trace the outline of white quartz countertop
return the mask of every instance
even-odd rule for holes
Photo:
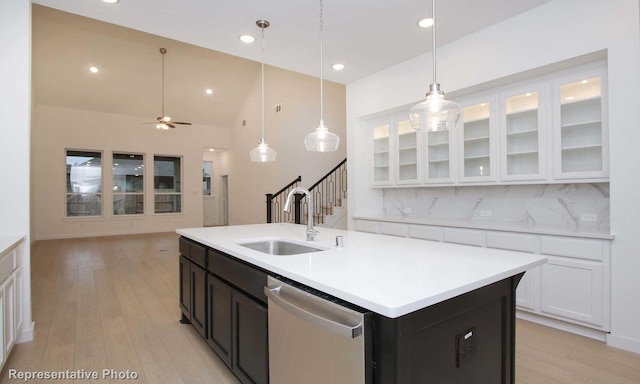
[[[306,225],[277,223],[218,227],[179,229],[177,233],[200,243],[214,248],[259,267],[329,294],[390,318],[395,318],[512,276],[545,263],[546,257],[534,254],[435,242],[422,240],[324,228],[318,228],[319,236],[312,242],[305,242]],[[297,255],[274,256],[244,247],[238,243],[269,238],[282,238],[328,249],[324,251]],[[339,235],[344,237],[344,248],[335,248],[335,237]]]
[[[0,254],[1,254],[8,250],[12,248],[17,244],[24,239],[24,235],[0,235]]]

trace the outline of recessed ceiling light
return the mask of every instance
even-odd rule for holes
[[[113,4],[118,3],[119,0],[101,0],[106,3]]]
[[[430,27],[434,25],[434,20],[431,18],[426,18],[418,21],[418,26],[420,26],[422,28],[426,28]]]
[[[588,83],[588,80],[582,80],[581,83],[584,84]]]
[[[343,64],[337,63],[338,64],[334,64],[332,67],[334,70],[339,71],[343,70],[345,66]]]
[[[210,95],[213,94],[213,90],[211,89],[207,89],[205,90],[206,94]]]
[[[241,41],[248,44],[251,43],[252,43],[256,40],[255,39],[253,36],[249,35],[241,35],[240,38]]]
[[[99,69],[97,67],[93,66],[92,66],[89,68],[90,72],[94,73],[98,73],[99,71]]]
[[[209,148],[210,153],[211,152],[214,152],[216,150],[213,148]]]
[[[569,97],[565,97],[565,100],[572,100],[576,97],[572,96],[567,96]]]
[[[533,93],[529,92],[524,95],[528,96],[531,96],[532,94]]]

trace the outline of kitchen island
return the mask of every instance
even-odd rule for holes
[[[214,311],[212,298],[218,295],[217,303],[234,300],[234,293],[219,295],[220,289],[211,289],[222,285],[239,296],[249,296],[249,301],[261,303],[263,312],[255,310],[252,316],[266,317],[266,301],[257,288],[266,284],[266,275],[289,280],[371,312],[373,317],[372,329],[367,346],[367,382],[382,383],[450,382],[454,383],[493,382],[513,383],[515,320],[514,294],[518,282],[524,272],[545,262],[546,258],[538,255],[323,228],[314,242],[305,242],[305,226],[291,224],[261,224],[257,225],[183,229],[177,231],[181,236],[180,252],[191,264],[181,261],[181,276],[189,278],[188,284],[181,280],[181,298],[184,322],[191,322],[206,339],[216,339],[217,330],[210,320],[220,315]],[[322,251],[290,255],[272,255],[249,248],[242,244],[270,239],[280,239],[319,247]],[[238,341],[238,335],[233,334],[209,342],[219,355],[228,355],[227,363],[241,380],[247,382],[264,382],[264,371],[261,380],[241,379],[247,369],[233,366],[233,340]],[[237,262],[247,273],[226,272],[229,261]],[[335,236],[342,236],[344,247],[335,247]],[[232,315],[229,321],[232,328],[237,326]],[[251,330],[252,334],[260,334],[259,327]],[[226,320],[217,322],[228,326]],[[230,347],[220,349],[221,343]]]

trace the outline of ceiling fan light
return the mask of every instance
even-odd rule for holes
[[[250,151],[250,157],[252,162],[273,162],[276,160],[277,152],[272,148],[270,148],[268,144],[263,141],[261,141],[258,146]]]
[[[160,130],[169,130],[170,127],[166,124],[164,123],[160,123],[156,125],[156,128]]]
[[[304,140],[306,149],[313,152],[324,152],[337,151],[339,144],[339,136],[330,132],[321,119],[314,132],[307,135]]]

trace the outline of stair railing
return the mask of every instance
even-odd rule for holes
[[[297,187],[299,182],[301,182],[301,176],[299,176],[275,194],[266,193],[266,222],[269,223],[276,222],[274,223],[283,222],[295,222],[295,216],[299,217],[299,205],[296,205],[294,210],[290,210],[289,212],[283,212],[284,204],[289,193],[293,189]],[[300,199],[297,199],[293,202],[297,202]],[[297,222],[299,224],[299,218]]]
[[[347,160],[346,158],[308,189],[313,195],[314,206],[313,209],[313,214],[314,225],[324,223],[325,216],[333,214],[333,209],[342,205],[342,200],[347,197]],[[307,212],[307,200],[305,196],[302,200],[301,212]]]

